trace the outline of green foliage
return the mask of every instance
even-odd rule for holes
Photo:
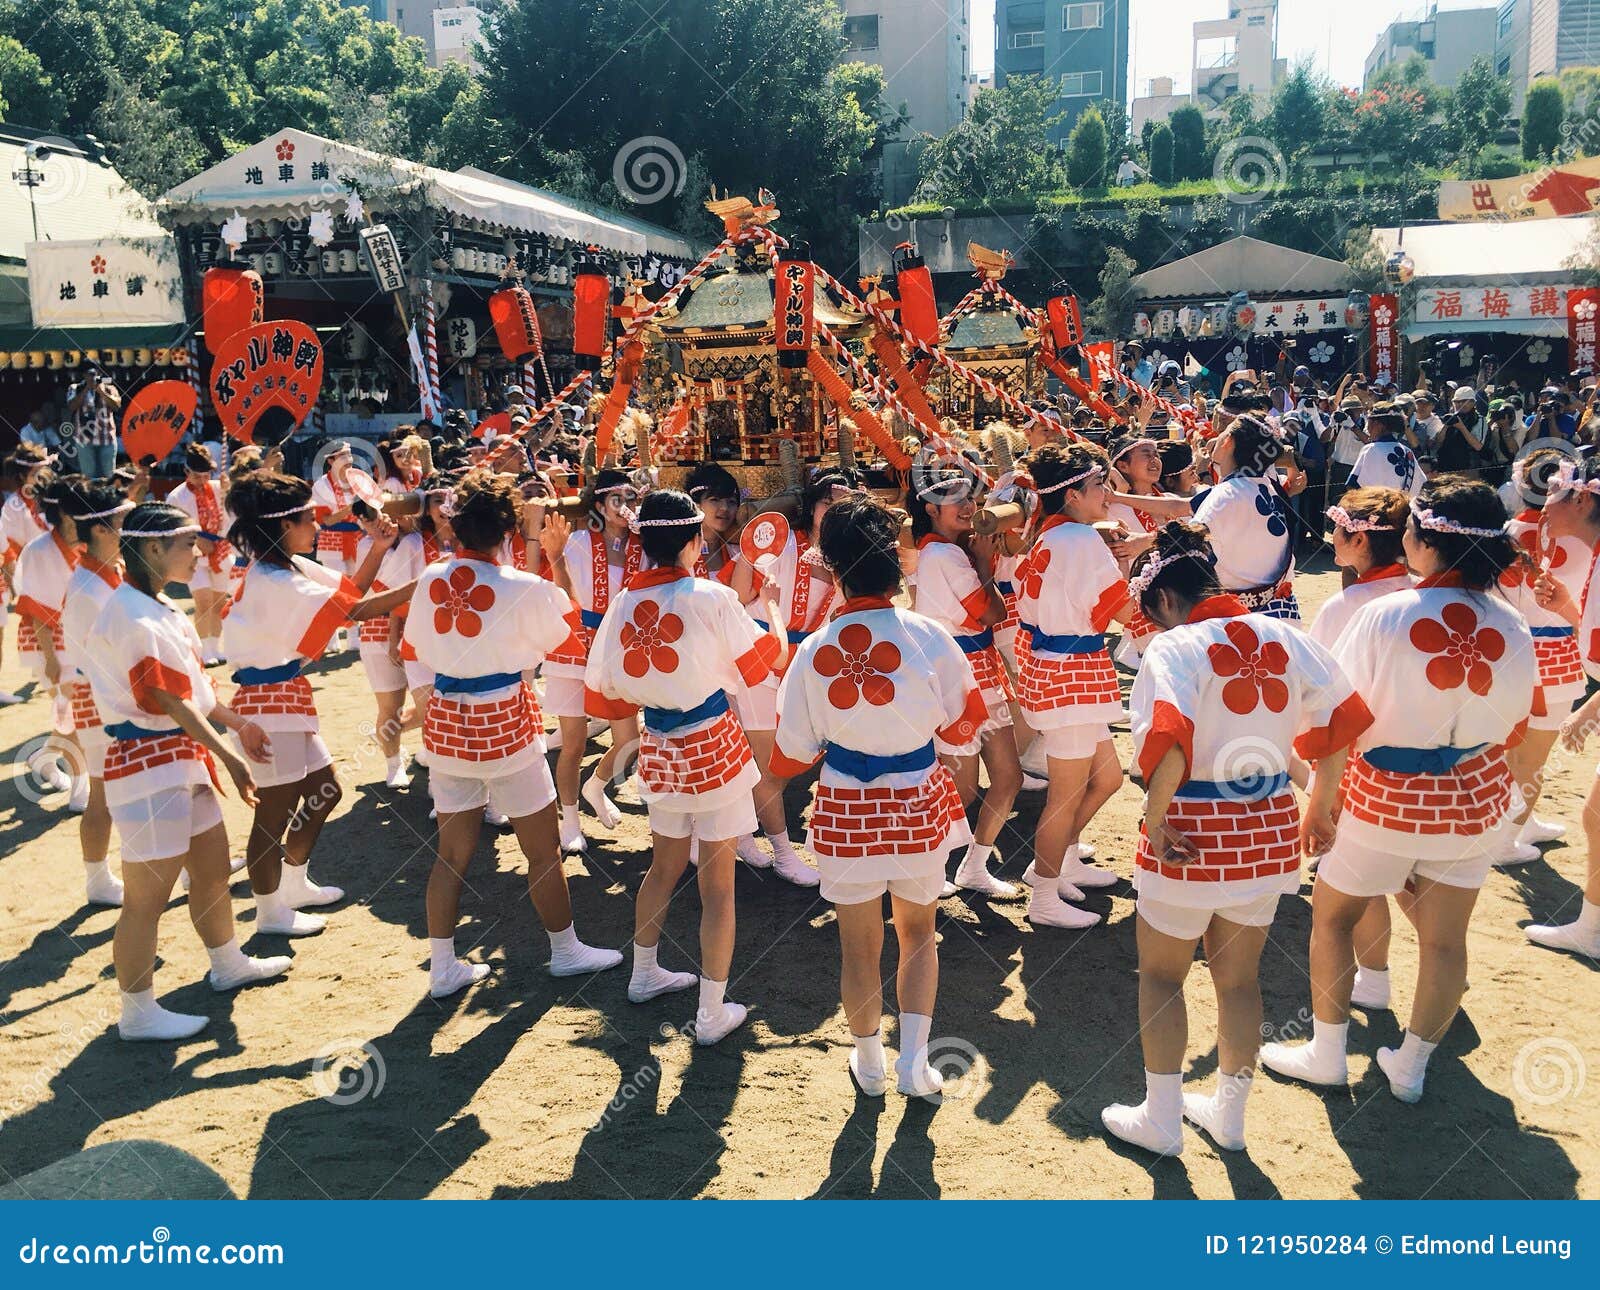
[[[1351,289],[1372,293],[1383,290],[1385,282],[1385,257],[1381,249],[1372,237],[1372,227],[1363,225],[1351,229],[1345,239],[1343,259],[1351,272]]]
[[[1077,189],[1097,190],[1105,188],[1107,179],[1108,147],[1106,124],[1098,109],[1092,105],[1082,111],[1069,136],[1067,152],[1067,180]]]
[[[1093,105],[1103,119],[1106,132],[1108,155],[1114,162],[1120,162],[1121,156],[1130,146],[1130,122],[1125,104],[1118,100],[1102,98]]]
[[[1085,322],[1090,331],[1103,336],[1125,336],[1130,333],[1137,300],[1131,279],[1138,270],[1134,260],[1120,249],[1112,248],[1107,254],[1099,279],[1100,295],[1090,307]]]
[[[915,199],[936,208],[943,205],[969,205],[987,208],[997,203],[1028,202],[1059,190],[1065,178],[1059,152],[1049,144],[1049,133],[1065,115],[1056,110],[1057,90],[1054,82],[1038,77],[1009,77],[1004,86],[986,90],[977,96],[967,117],[941,139],[927,138],[919,156],[919,183]]]
[[[1452,152],[1464,162],[1469,162],[1493,141],[1510,109],[1510,90],[1504,78],[1496,76],[1488,58],[1480,54],[1464,71],[1446,105],[1444,115],[1447,141]]]
[[[48,130],[58,129],[64,105],[51,79],[38,57],[17,40],[9,36],[0,36],[0,120],[10,120]]]
[[[1169,125],[1163,122],[1156,125],[1151,133],[1148,147],[1150,177],[1156,184],[1169,185],[1174,178],[1174,135]]]
[[[1270,108],[1264,123],[1270,139],[1283,154],[1291,166],[1325,136],[1332,113],[1332,100],[1336,91],[1330,82],[1314,73],[1309,63],[1299,63],[1274,90]]]
[[[1176,109],[1169,117],[1168,123],[1173,136],[1175,177],[1188,180],[1199,180],[1209,175],[1211,168],[1207,156],[1205,119],[1199,109],[1191,104]]]
[[[1562,126],[1566,113],[1565,101],[1560,81],[1546,76],[1534,82],[1528,89],[1525,97],[1521,127],[1521,147],[1524,160],[1555,157],[1561,145]]]

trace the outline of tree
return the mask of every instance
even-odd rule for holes
[[[1107,138],[1108,156],[1120,160],[1122,153],[1130,147],[1130,124],[1126,106],[1122,101],[1114,99],[1101,99],[1093,105],[1100,114],[1104,122]]]
[[[1173,137],[1174,167],[1175,178],[1190,180],[1203,178],[1208,172],[1204,117],[1198,108],[1192,105],[1186,105],[1176,109],[1167,120]]]
[[[1030,199],[1060,190],[1064,177],[1059,151],[1050,144],[1050,133],[1064,117],[1056,108],[1058,90],[1055,83],[1040,77],[1017,76],[977,96],[967,117],[941,139],[925,138],[919,157],[918,201],[956,204]]]
[[[1067,152],[1067,175],[1069,183],[1075,188],[1093,190],[1106,188],[1108,156],[1106,124],[1098,109],[1091,104],[1082,111],[1069,136]]]
[[[1324,138],[1329,120],[1333,87],[1313,72],[1309,63],[1302,62],[1275,88],[1266,120],[1268,135],[1291,166]]]
[[[1107,252],[1099,279],[1100,296],[1089,309],[1086,323],[1090,331],[1102,336],[1121,337],[1130,334],[1137,298],[1132,282],[1137,267],[1134,261],[1121,249],[1112,246]]]
[[[1174,181],[1174,141],[1172,129],[1165,121],[1156,125],[1150,136],[1149,149],[1149,167],[1151,179],[1157,184],[1168,185]]]
[[[1450,147],[1457,157],[1469,163],[1493,141],[1510,109],[1510,91],[1505,79],[1496,75],[1488,58],[1480,55],[1473,60],[1462,74],[1445,108],[1445,123]]]
[[[1524,103],[1521,130],[1522,158],[1530,161],[1542,158],[1554,158],[1562,142],[1562,127],[1567,112],[1561,84],[1555,78],[1545,77],[1535,81],[1528,89]]]
[[[32,51],[10,36],[0,36],[0,120],[8,120],[45,130],[59,129],[64,107],[61,97],[39,59]]]
[[[1385,255],[1373,237],[1371,226],[1359,226],[1350,230],[1344,242],[1344,260],[1350,272],[1350,285],[1352,289],[1369,293],[1385,291]]]

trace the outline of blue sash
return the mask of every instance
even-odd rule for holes
[[[602,624],[604,614],[590,610],[580,610],[580,619],[583,626],[590,629],[596,629]]]
[[[996,589],[1003,595],[1011,595],[1015,594],[1015,586],[1011,581],[1005,580],[996,580],[995,585]]]
[[[185,733],[178,727],[161,730],[147,730],[129,722],[119,722],[102,727],[104,732],[110,740],[123,741],[165,737]]]
[[[868,782],[886,774],[906,773],[928,769],[934,765],[936,758],[933,741],[907,753],[891,755],[875,755],[858,752],[830,743],[824,752],[823,763],[838,772],[861,782]]]
[[[987,629],[980,633],[973,635],[959,635],[954,638],[964,653],[969,655],[978,653],[994,645],[994,634],[992,629]]]
[[[301,674],[301,660],[293,659],[283,664],[267,668],[255,668],[241,667],[232,674],[233,682],[242,685],[269,685],[291,680]]]
[[[197,535],[199,538],[218,542],[225,541],[225,538],[221,535],[201,529]]]
[[[434,691],[443,694],[480,694],[518,684],[522,679],[521,672],[494,673],[472,677],[459,677],[436,673],[434,680]]]
[[[800,629],[786,629],[785,635],[789,644],[794,645],[801,644],[806,640],[810,633]],[[770,632],[770,624],[764,620],[753,619],[756,625],[764,632]]]
[[[1181,799],[1202,800],[1225,800],[1245,802],[1260,801],[1286,791],[1290,781],[1286,772],[1251,776],[1229,781],[1189,780],[1176,790],[1174,796]]]
[[[360,525],[352,521],[344,521],[320,526],[324,532],[344,533],[361,533]]]
[[[1482,744],[1464,748],[1445,746],[1425,748],[1411,748],[1391,746],[1374,747],[1360,754],[1374,768],[1391,773],[1418,775],[1441,775],[1447,773],[1460,763],[1485,751],[1489,745]]]
[[[1575,629],[1569,625],[1560,625],[1545,627],[1530,627],[1531,635],[1535,638],[1554,639],[1572,637],[1575,633]]]
[[[1104,634],[1082,635],[1051,635],[1044,633],[1035,625],[1024,622],[1020,628],[1029,634],[1030,647],[1036,650],[1046,650],[1055,653],[1077,655],[1094,653],[1105,648]]]
[[[668,735],[677,730],[722,715],[730,709],[725,691],[717,690],[701,703],[688,710],[679,710],[647,707],[642,708],[645,728],[658,735]]]

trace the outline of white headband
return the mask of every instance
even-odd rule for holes
[[[264,513],[257,518],[263,519],[281,518],[302,513],[313,508],[313,502],[308,499],[305,503],[289,509],[268,513]]]
[[[121,529],[121,538],[168,538],[201,533],[201,527],[196,524],[191,524],[164,530]]]
[[[971,496],[973,492],[973,482],[968,476],[960,475],[955,477],[935,481],[918,489],[915,495],[920,500],[925,500],[933,496],[957,489],[963,490],[961,495],[941,502],[941,504],[950,504]]]
[[[135,506],[134,502],[126,499],[110,509],[80,515],[70,516],[75,523],[112,517],[132,510]]]
[[[667,518],[639,519],[636,512],[630,511],[628,515],[628,524],[631,532],[638,533],[642,528],[655,527],[684,526],[701,523],[705,517],[703,512],[697,507],[693,514],[687,516]]]
[[[631,482],[627,482],[594,489],[594,496],[599,497],[611,493],[626,490],[638,491],[637,486]]]
[[[1130,592],[1135,600],[1140,600],[1158,575],[1167,568],[1181,561],[1191,559],[1209,563],[1213,561],[1204,553],[1193,551],[1185,551],[1169,556],[1158,556],[1148,562],[1138,574],[1129,581]]]
[[[1042,495],[1056,492],[1083,482],[1092,478],[1104,476],[1104,469],[1097,464],[1074,476],[1047,487],[1036,488],[1036,493]]]
[[[1466,536],[1487,538],[1505,536],[1506,531],[1504,526],[1491,528],[1467,526],[1437,514],[1431,510],[1413,504],[1410,515],[1420,528]]]
[[[1371,518],[1364,519],[1351,516],[1342,506],[1335,505],[1328,508],[1325,513],[1340,529],[1350,533],[1381,531],[1394,532],[1399,531],[1399,526],[1381,523]]]
[[[1547,487],[1548,495],[1552,497],[1570,492],[1579,491],[1600,495],[1600,479],[1584,481],[1578,478],[1578,463],[1571,458],[1563,457],[1557,466],[1553,476]]]

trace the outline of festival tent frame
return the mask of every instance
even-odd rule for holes
[[[1346,263],[1244,235],[1239,236],[1137,275],[1131,280],[1135,293],[1143,299],[1177,302],[1194,302],[1223,299],[1242,291],[1254,297],[1291,295],[1308,296],[1344,294],[1349,288],[1350,272]]]

